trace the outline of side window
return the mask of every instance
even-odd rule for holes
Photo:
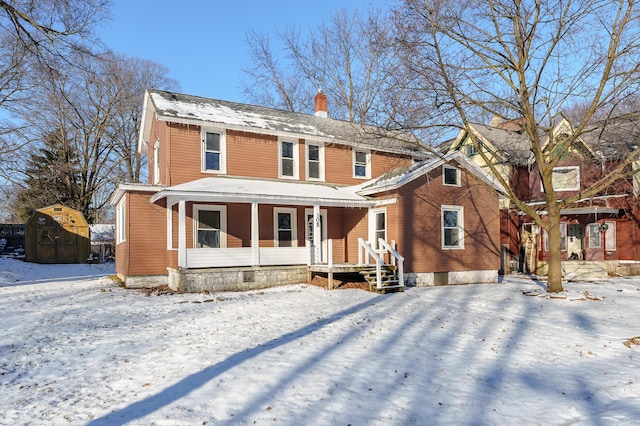
[[[442,224],[442,249],[464,249],[464,236],[463,232],[464,228],[464,208],[461,206],[441,206]]]
[[[372,211],[373,219],[373,234],[374,242],[373,246],[377,251],[380,247],[379,241],[379,237],[386,241],[387,239],[386,209],[382,208],[383,209],[377,209]]]
[[[353,178],[362,178],[369,179],[371,176],[371,152],[367,150],[355,149],[353,151]]]
[[[552,182],[553,186],[556,191],[565,191],[580,190],[580,171],[579,167],[575,166],[569,167],[555,167],[552,172]]]
[[[588,224],[589,248],[597,248],[601,247],[601,235],[600,224],[596,223]]]
[[[307,143],[306,146],[306,178],[309,180],[324,180],[324,150],[322,145],[311,143]]]
[[[195,248],[222,248],[226,247],[226,206],[218,206],[198,205],[194,207],[195,215]]]
[[[296,217],[296,209],[286,208],[274,208],[274,243],[275,247],[293,247],[297,246]]]
[[[297,179],[299,178],[298,173],[299,168],[298,165],[298,143],[293,141],[283,141],[285,140],[279,142],[279,177]]]
[[[123,197],[117,205],[116,212],[116,222],[117,226],[116,233],[116,243],[122,243],[126,241],[126,199]]]
[[[203,172],[226,173],[226,138],[224,132],[212,131],[204,131],[203,134],[202,161],[202,168]]]
[[[160,180],[160,168],[159,164],[160,158],[160,143],[161,142],[157,141],[156,142],[153,149],[153,182],[154,184],[158,184]]]
[[[605,224],[605,250],[610,251],[616,251],[616,222],[611,221],[611,222],[607,221]]]
[[[442,173],[443,175],[443,185],[450,186],[460,186],[460,170],[450,165],[444,164]]]

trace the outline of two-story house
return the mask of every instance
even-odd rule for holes
[[[129,288],[168,283],[171,288],[182,291],[231,290],[304,282],[311,272],[333,274],[366,264],[395,264],[395,271],[402,270],[398,285],[409,283],[424,285],[443,283],[496,282],[499,265],[499,213],[497,192],[477,180],[491,181],[488,175],[462,154],[454,153],[445,160],[425,153],[421,144],[410,136],[328,118],[325,94],[316,95],[316,115],[310,115],[150,89],[145,93],[139,143],[140,153],[148,156],[149,184],[128,183],[119,185],[110,202],[116,207],[116,272]]]
[[[595,276],[611,273],[628,274],[640,256],[640,234],[637,203],[637,179],[627,178],[618,181],[596,196],[582,199],[561,211],[562,252],[565,274],[570,278],[575,271]],[[552,177],[555,190],[565,198],[579,194],[584,188],[588,188],[622,158],[630,153],[639,140],[638,121],[636,116],[625,116],[590,126],[574,143],[571,150],[554,168]],[[490,125],[472,124],[470,128],[477,138],[486,158],[493,162],[504,179],[510,183],[519,198],[544,212],[545,203],[540,178],[527,135],[523,135],[518,120],[506,121],[494,120]],[[548,243],[545,231],[534,224],[532,219],[511,207],[506,199],[501,203],[501,244],[504,252],[512,261],[505,269],[544,273],[548,254]],[[461,131],[447,152],[462,152],[488,172],[488,168],[465,131]],[[570,123],[563,119],[554,126],[555,138],[561,138],[572,131]],[[585,263],[592,268],[584,268]]]

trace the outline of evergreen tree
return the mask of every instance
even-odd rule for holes
[[[22,221],[26,221],[36,209],[59,203],[71,208],[80,209],[78,198],[79,192],[79,178],[77,154],[71,144],[61,138],[55,133],[50,133],[44,138],[42,147],[31,153],[30,157],[26,164],[24,186],[18,191],[17,198],[18,215]]]

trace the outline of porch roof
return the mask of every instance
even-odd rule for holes
[[[167,197],[168,204],[172,204],[181,200],[201,202],[230,202],[293,205],[314,205],[344,207],[368,207],[376,205],[376,201],[356,193],[358,187],[350,186],[334,186],[323,184],[229,177],[224,175],[204,178],[162,189],[153,196],[150,201],[154,202]]]

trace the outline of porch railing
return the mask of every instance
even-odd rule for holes
[[[306,265],[308,262],[308,251],[306,247],[263,247],[259,248],[259,265],[254,265],[253,250],[250,246],[241,248],[201,248],[187,249],[187,268],[194,268],[234,267],[239,266],[266,266],[289,265]]]
[[[398,282],[400,286],[404,286],[404,278],[403,269],[404,257],[397,252],[394,247],[395,245],[395,241],[392,241],[390,245],[385,239],[379,238],[379,244],[381,252],[382,248],[386,249],[390,255],[390,260],[392,265],[397,267],[398,275]]]
[[[358,266],[366,265],[370,264],[368,259],[372,258],[375,262],[376,272],[376,285],[378,289],[382,289],[382,278],[381,269],[384,262],[382,258],[378,254],[369,243],[362,238],[358,238]]]

